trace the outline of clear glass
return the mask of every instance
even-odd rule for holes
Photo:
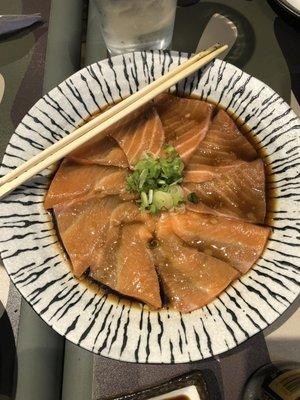
[[[111,54],[118,54],[140,50],[155,50],[166,49],[170,44],[172,39],[176,7],[176,0],[95,0],[99,11],[101,15],[101,29],[107,48]]]

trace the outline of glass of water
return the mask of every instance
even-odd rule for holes
[[[102,34],[108,49],[111,54],[118,54],[140,50],[155,50],[166,49],[170,44],[172,39],[176,7],[176,0],[95,0],[101,15],[101,26]]]

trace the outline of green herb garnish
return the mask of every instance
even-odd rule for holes
[[[197,204],[199,203],[199,199],[197,195],[195,194],[197,193],[191,192],[187,197],[188,201],[190,201],[192,203]]]
[[[139,204],[142,210],[148,210],[153,214],[162,209],[170,209],[184,202],[183,193],[181,187],[177,184],[182,182],[184,165],[180,157],[173,146],[167,145],[164,149],[166,156],[157,158],[150,154],[145,155],[135,166],[133,172],[127,177],[127,189],[131,192],[136,192],[140,194]]]

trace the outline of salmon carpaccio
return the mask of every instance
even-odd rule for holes
[[[132,198],[132,195],[126,191],[126,178],[128,174],[127,170],[123,168],[93,164],[82,164],[72,160],[65,159],[61,164],[52,181],[46,196],[44,204],[46,209],[50,209],[57,205],[94,193],[99,193],[103,196],[117,194],[126,198]]]
[[[64,204],[54,206],[54,210],[59,232],[65,248],[70,258],[75,276],[80,277],[90,266],[93,253],[104,245],[107,232],[110,220],[110,216],[114,209],[120,204],[120,200],[118,196],[109,196],[103,197],[100,195],[94,195],[64,203]]]
[[[207,304],[226,288],[231,282],[239,276],[239,272],[229,264],[217,258],[200,251],[193,247],[189,246],[176,236],[173,231],[172,226],[163,216],[159,221],[157,225],[156,235],[160,245],[153,251],[155,259],[165,292],[172,307],[179,311],[188,312],[202,307]]]
[[[91,276],[95,279],[103,283],[121,294],[132,297],[145,303],[154,308],[160,308],[162,304],[160,294],[159,283],[152,255],[147,244],[152,237],[152,232],[144,225],[140,223],[133,223],[129,224],[111,226],[108,233],[106,242],[100,253],[95,254],[91,268]]]
[[[208,131],[214,106],[206,102],[198,100],[177,97],[168,93],[165,93],[158,96],[154,102],[163,125],[164,130],[165,130],[166,142],[174,146],[180,156],[185,163],[189,161],[193,154],[204,139]]]
[[[158,309],[165,305],[181,312],[191,312],[211,302],[239,276],[253,267],[264,250],[270,233],[269,229],[261,225],[264,221],[266,212],[265,185],[265,171],[263,162],[259,159],[256,151],[239,130],[235,123],[227,113],[204,101],[177,97],[168,93],[164,93],[106,130],[100,138],[96,138],[67,156],[62,162],[51,183],[44,204],[46,209],[53,209],[60,237],[71,262],[74,275],[79,279],[87,275],[114,291],[147,304],[152,309]],[[173,145],[185,164],[182,187],[186,197],[185,207],[178,210],[164,211],[156,215],[141,211],[136,201],[137,195],[127,191],[126,178],[135,165],[145,154],[150,153],[157,157],[162,156],[165,143]],[[167,298],[167,303],[163,305],[162,298]]]
[[[147,153],[150,153],[157,157],[161,152],[165,139],[163,127],[160,119],[155,108],[151,104],[147,104],[136,111],[130,116],[125,118],[119,122],[109,130],[111,136],[116,140],[126,156],[130,166],[134,166],[143,155]]]
[[[211,180],[218,175],[223,174],[230,174],[230,169],[237,166],[244,161],[250,162],[257,159],[257,153],[253,146],[248,141],[238,129],[236,125],[232,119],[224,110],[220,109],[212,121],[208,131],[200,146],[198,146],[186,168],[185,175],[185,182],[199,182]]]
[[[90,267],[92,277],[124,295],[133,297],[155,308],[161,307],[161,300],[159,290],[159,284],[151,254],[146,242],[151,239],[154,228],[151,216],[141,213],[136,205],[131,202],[122,202],[118,196],[110,196],[102,197],[98,195],[86,197],[54,207],[54,211],[62,240],[71,260],[75,276],[80,277]]]
[[[83,164],[90,164],[107,165],[125,168],[129,167],[126,155],[125,154],[116,141],[116,140],[109,136],[105,136],[104,138],[97,138],[88,142],[87,144],[69,154],[66,158],[77,162]]]
[[[246,273],[254,264],[260,256],[263,251],[270,233],[270,229],[265,227],[252,224],[243,221],[230,219],[206,214],[198,214],[188,211],[181,213],[171,213],[168,217],[164,219],[164,225],[169,224],[171,229],[181,240],[200,251],[217,258],[230,264],[241,273]]]
[[[263,162],[259,159],[249,163],[245,162],[236,164],[225,173],[217,174],[215,178],[205,181],[183,183],[183,188],[187,195],[190,193],[196,193],[198,200],[197,204],[187,202],[186,207],[190,210],[197,212],[204,213],[213,214],[230,218],[236,218],[255,223],[264,223],[266,212],[265,187],[265,174]]]

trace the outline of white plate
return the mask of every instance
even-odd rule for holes
[[[149,311],[146,306],[126,302],[122,299],[116,301],[110,296],[96,294],[75,279],[63,254],[59,251],[58,242],[51,215],[44,210],[43,202],[52,172],[47,170],[5,198],[0,205],[1,228],[0,249],[4,264],[11,278],[21,293],[43,319],[59,333],[76,344],[101,355],[125,361],[145,363],[178,363],[199,360],[219,354],[235,347],[268,326],[284,312],[299,294],[300,272],[300,186],[299,182],[300,170],[300,121],[287,104],[268,86],[224,61],[216,60],[197,74],[181,83],[180,87],[188,94],[192,91],[203,98],[218,103],[238,115],[253,128],[257,139],[268,155],[264,160],[270,167],[276,201],[273,218],[270,223],[273,232],[263,255],[252,270],[236,282],[206,307],[184,315],[171,310]],[[188,55],[175,52],[143,52],[119,56],[91,65],[73,75],[38,101],[26,115],[14,133],[8,146],[0,173],[4,174],[67,134],[97,109],[130,94],[183,61]]]

